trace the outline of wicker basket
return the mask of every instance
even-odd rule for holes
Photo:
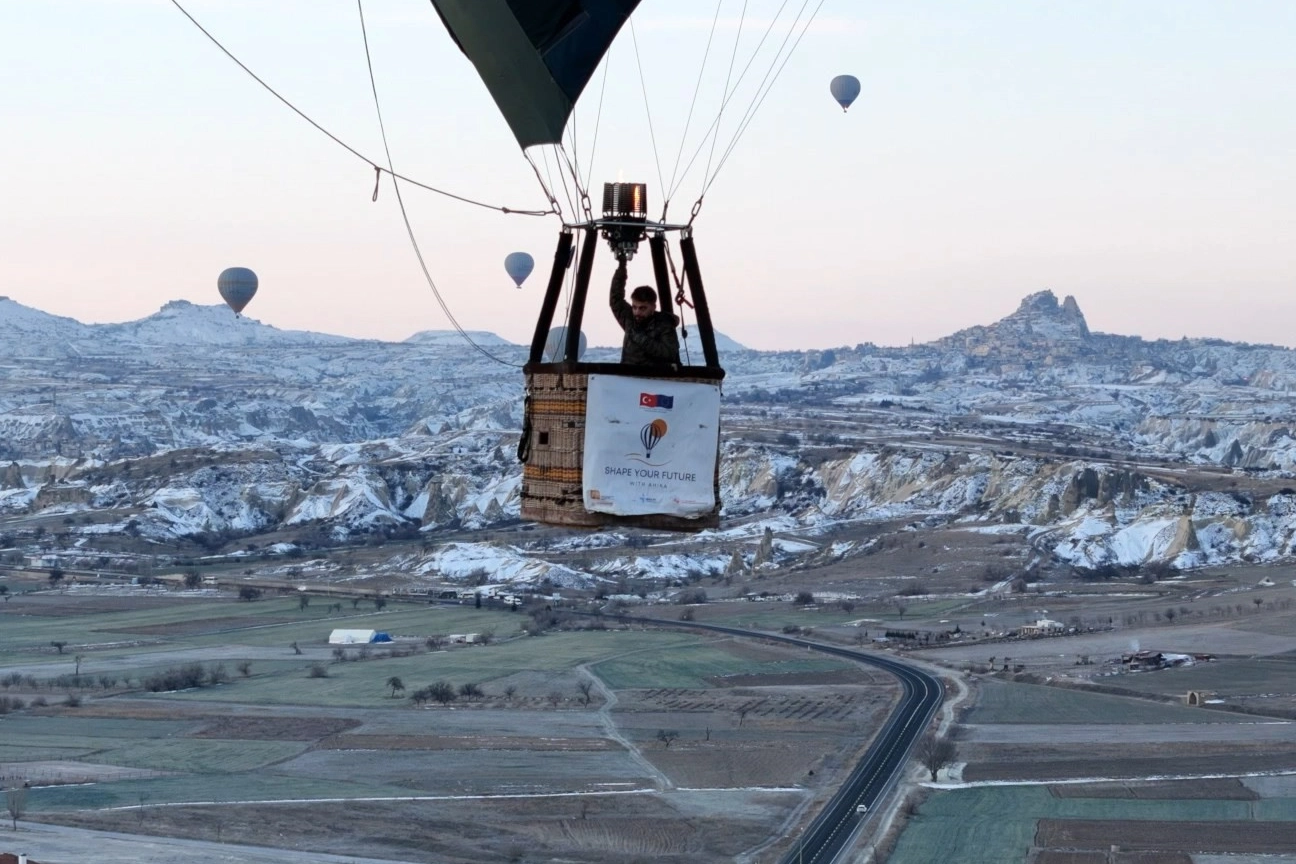
[[[522,488],[521,518],[557,526],[596,528],[611,525],[680,531],[696,531],[719,526],[719,460],[717,451],[715,485],[716,509],[695,519],[663,514],[624,516],[587,511],[584,506],[582,471],[583,467],[586,401],[590,373],[681,382],[719,384],[724,378],[723,370],[706,367],[685,367],[672,374],[628,375],[620,365],[563,363],[559,364],[531,364],[526,367],[526,396],[523,433],[518,456],[524,460]]]

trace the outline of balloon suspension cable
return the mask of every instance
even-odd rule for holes
[[[553,158],[555,169],[562,184],[565,196],[572,213],[576,214],[579,209],[579,186],[577,183],[575,193],[569,181],[570,171],[565,171],[565,165],[560,156],[561,143],[553,146]],[[546,161],[549,154],[546,150]]]
[[[309,124],[348,152],[370,165],[380,174],[385,171],[397,179],[403,180],[411,185],[457,201],[510,215],[520,215],[541,217],[553,215],[558,211],[516,208],[487,203],[435,187],[404,175],[400,175],[369,158],[318,123],[272,87],[240,60],[210,32],[177,0],[171,0],[172,4],[210,41],[242,70],[268,92]]]
[[[757,92],[739,124],[738,129],[712,174],[705,184],[701,194],[705,195],[730,157],[740,140],[781,75],[791,57],[796,50],[823,6],[824,0],[819,0],[785,55],[783,52],[810,0],[803,0],[802,5],[784,37],[775,56],[774,62],[757,88]]]
[[[664,199],[661,221],[665,221],[671,198],[674,191],[684,147],[698,98],[717,27],[719,16],[724,0],[717,0],[716,8],[703,57],[695,85],[694,91],[685,122],[672,172],[670,184],[663,189]]]
[[[646,78],[644,74],[638,43],[634,17],[632,16],[629,20],[632,39],[634,46],[647,119],[660,188],[664,190],[666,188],[663,177],[660,158],[657,145],[646,85]]]
[[[524,150],[523,155],[532,168],[537,180],[549,201],[552,211],[558,214],[560,218],[565,220],[561,205],[556,198],[552,189],[552,176],[550,179],[550,184],[546,184],[545,180],[530,153]],[[548,171],[548,162],[546,158],[546,171]]]
[[[715,117],[676,183],[668,193],[671,198],[682,184],[707,142],[711,138],[711,149],[704,177],[709,172],[724,111],[755,56],[755,52],[730,90],[733,72],[745,22],[749,0],[745,0],[739,16],[737,29],[722,95],[721,105]],[[756,48],[757,52],[765,40],[763,36]],[[694,210],[698,209],[696,204]]]
[[[596,115],[593,139],[590,150],[590,156],[588,168],[584,184],[587,189],[593,174],[593,170],[597,155],[597,146],[599,133],[601,125],[601,118],[608,75],[610,65],[611,47],[603,58],[604,69]],[[592,212],[589,217],[592,219]]]
[[[574,185],[577,191],[578,201],[588,220],[593,220],[592,207],[586,186],[582,179],[579,166],[578,119],[577,111],[573,110],[570,117],[569,131],[571,140],[571,154],[569,154],[564,143],[560,141],[556,146],[572,177]]]
[[[399,175],[395,172],[384,122],[373,69],[362,4],[362,0],[356,0],[358,8],[368,70],[384,150],[387,157],[394,190],[405,227],[413,249],[427,283],[431,289],[438,304],[450,322],[466,342],[484,356],[499,364],[516,368],[522,368],[522,364],[513,363],[496,356],[475,342],[458,322],[442,296],[431,275],[411,224],[399,185]]]
[[[579,171],[577,166],[567,152],[565,147],[560,143],[557,148],[566,163],[566,167],[571,175],[579,197],[579,202],[588,220],[593,221],[594,217],[592,203],[587,189],[582,183]],[[573,136],[573,148],[575,145],[574,134]]]
[[[695,220],[700,211],[706,192],[716,175],[711,171],[719,138],[719,130],[726,108],[737,92],[780,19],[790,0],[784,0],[768,24],[735,81],[733,73],[749,2],[745,0],[739,20],[738,32],[735,38],[720,109],[686,166],[675,186],[671,191],[671,196],[676,192],[710,139],[710,146],[704,176],[704,187],[693,207],[689,224]],[[731,151],[746,127],[745,123],[750,121],[754,106],[750,106],[739,124],[739,129],[723,154],[721,164]],[[764,98],[759,89],[768,81],[770,72],[768,70],[765,77],[757,88],[757,94],[753,99],[753,105],[757,108]],[[789,28],[789,34],[794,30],[803,13],[809,0],[805,0]],[[771,64],[771,71],[778,62],[787,41],[786,36]],[[822,5],[821,0],[806,25],[807,29]],[[790,51],[783,61],[784,66],[791,55]],[[717,165],[715,173],[721,170]]]

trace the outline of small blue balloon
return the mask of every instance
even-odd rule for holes
[[[861,85],[858,79],[851,75],[840,75],[832,79],[830,86],[830,91],[833,97],[842,107],[845,112],[861,92]]]
[[[534,260],[531,255],[525,252],[515,252],[508,255],[505,259],[504,265],[507,273],[513,280],[518,288],[521,288],[523,283],[534,269]]]

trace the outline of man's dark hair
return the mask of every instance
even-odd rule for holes
[[[642,285],[635,288],[631,294],[631,300],[639,302],[656,303],[657,299],[656,291],[651,287],[647,285]]]

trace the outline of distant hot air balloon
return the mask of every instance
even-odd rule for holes
[[[849,75],[840,75],[832,79],[830,86],[830,91],[833,97],[842,107],[844,113],[861,93],[861,84],[855,76]]]
[[[666,434],[668,427],[666,421],[660,418],[656,418],[641,429],[640,440],[646,451],[646,456],[650,458],[652,450],[657,444]]]
[[[558,325],[550,330],[546,340],[542,357],[542,362],[548,363],[561,362],[564,358],[567,335],[567,327]],[[586,335],[582,332],[579,337],[578,356],[574,359],[579,362],[584,356],[587,346]]]
[[[221,272],[218,278],[218,289],[221,296],[229,307],[238,315],[255,296],[258,286],[258,278],[252,270],[242,267],[232,267]]]
[[[534,268],[534,258],[526,252],[515,252],[506,256],[504,264],[506,272],[515,282],[516,286],[520,289],[522,285]]]

